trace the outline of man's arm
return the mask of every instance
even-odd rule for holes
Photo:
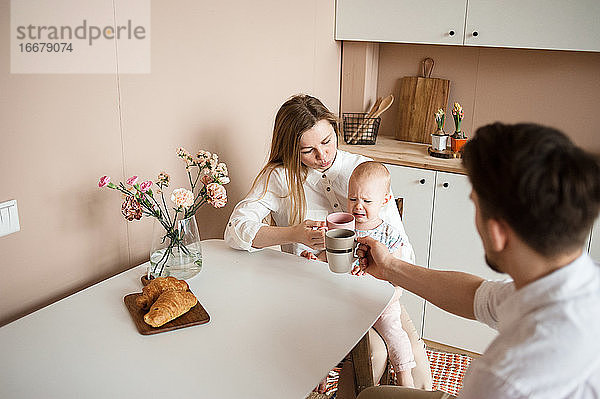
[[[475,319],[474,312],[474,299],[476,290],[484,280],[477,276],[460,272],[434,270],[410,264],[392,256],[384,245],[369,237],[356,238],[362,244],[359,249],[360,263],[362,269],[377,278],[386,280],[407,290],[412,292],[444,310],[469,319]]]

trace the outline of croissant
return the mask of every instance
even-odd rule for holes
[[[150,311],[144,316],[144,321],[153,327],[159,327],[172,320],[182,315],[191,309],[197,302],[196,298],[190,291],[174,291],[166,291],[161,294],[151,307]]]
[[[136,303],[139,308],[148,309],[152,304],[163,292],[171,290],[187,291],[189,287],[187,283],[183,280],[179,280],[170,276],[168,277],[159,277],[152,280],[142,290],[142,294],[136,298]]]

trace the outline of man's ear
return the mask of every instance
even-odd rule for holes
[[[491,246],[494,251],[499,252],[507,247],[509,234],[508,226],[504,220],[493,218],[491,218],[486,221],[486,228],[487,226]]]

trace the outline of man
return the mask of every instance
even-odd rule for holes
[[[508,274],[511,278],[504,281],[486,281],[476,276],[458,272],[438,271],[415,266],[390,256],[386,248],[371,238],[359,238],[361,266],[367,273],[401,286],[443,309],[463,317],[479,320],[498,330],[499,334],[481,357],[473,362],[465,377],[459,399],[534,398],[600,398],[600,267],[592,261],[583,248],[600,207],[600,168],[598,159],[576,147],[565,135],[554,129],[531,124],[507,125],[497,123],[480,128],[464,149],[463,162],[473,187],[471,197],[476,209],[475,223],[483,244],[486,262],[492,269]],[[392,387],[375,387],[364,391],[358,398],[414,398],[425,393]]]

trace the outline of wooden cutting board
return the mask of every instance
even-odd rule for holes
[[[446,110],[450,84],[449,80],[430,77],[433,66],[433,60],[428,58],[423,61],[423,71],[422,76],[416,77],[405,77],[400,80],[400,89],[398,101],[398,123],[395,135],[396,139],[405,141],[431,144],[431,134],[437,130],[434,114],[440,108]],[[432,66],[427,70],[429,64]]]
[[[204,324],[210,322],[210,316],[204,308],[199,302],[186,313],[171,321],[159,327],[153,327],[144,322],[143,316],[148,312],[138,307],[136,303],[136,298],[142,293],[133,293],[127,295],[123,298],[125,305],[128,310],[133,321],[140,334],[145,335],[150,335],[192,326]],[[145,275],[141,277],[141,281],[144,286],[150,282]]]
[[[208,323],[210,320],[210,316],[199,302],[186,313],[171,321],[159,327],[153,327],[144,322],[143,316],[148,312],[136,306],[135,300],[141,293],[134,293],[125,296],[123,299],[126,306],[140,334],[145,335],[150,335],[178,329]]]

